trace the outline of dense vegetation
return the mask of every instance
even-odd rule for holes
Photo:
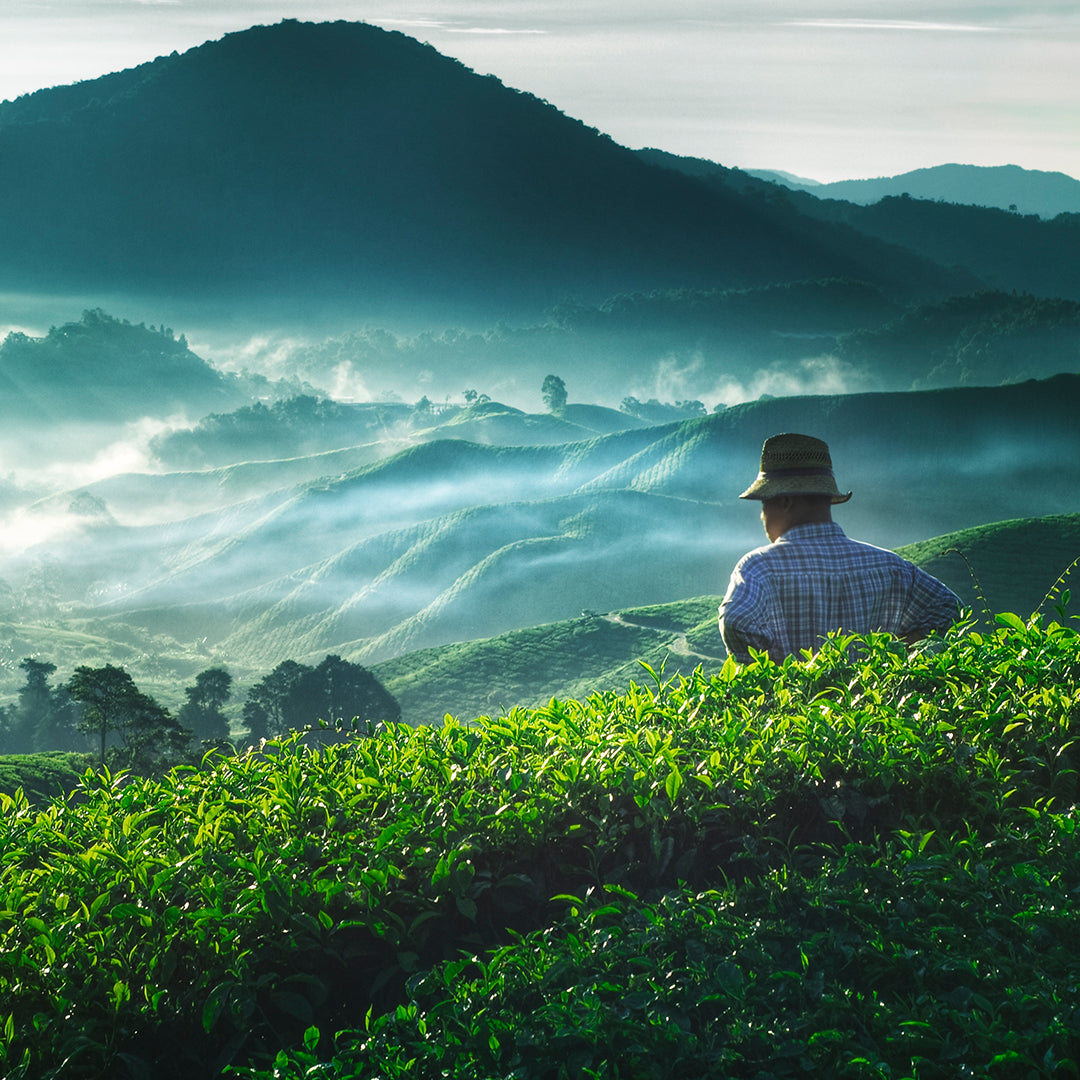
[[[258,393],[269,393],[272,388],[267,379],[224,374],[190,351],[183,333],[177,338],[171,328],[130,324],[99,309],[85,310],[79,320],[52,327],[43,337],[32,337],[20,332],[9,332],[0,344],[0,413],[7,425],[56,424],[64,421],[113,422],[188,409],[195,410],[236,406]]]
[[[229,1066],[246,1078],[355,1077],[795,1077],[1075,1076],[1080,1058],[1080,946],[1074,914],[1080,663],[1077,632],[1059,622],[1000,616],[996,631],[957,630],[908,654],[887,636],[836,640],[811,659],[756,663],[669,682],[657,672],[642,686],[441,727],[388,726],[361,740],[315,750],[287,741],[148,781],[90,772],[74,796],[39,809],[5,796],[0,817],[0,1042],[5,1076],[210,1076]]]
[[[243,725],[232,725],[225,709],[232,694],[233,675],[223,667],[205,668],[184,691],[184,703],[175,714],[139,688],[129,672],[110,663],[100,667],[78,665],[67,682],[55,687],[48,682],[57,669],[53,663],[26,656],[18,665],[27,675],[16,702],[0,706],[0,755],[26,756],[32,777],[51,754],[67,751],[68,758],[92,752],[100,766],[145,775],[157,775],[176,765],[199,760],[211,748],[234,753],[234,744],[245,746],[293,732],[303,732],[309,741],[326,743],[349,738],[375,724],[400,721],[402,712],[396,700],[369,670],[330,654],[315,667],[287,659],[249,688],[241,710]],[[35,779],[30,779],[35,791],[41,788]]]

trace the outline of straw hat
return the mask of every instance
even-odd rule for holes
[[[740,498],[762,500],[784,495],[812,494],[829,495],[833,504],[844,503],[852,497],[852,491],[842,495],[835,482],[828,446],[822,440],[806,435],[786,433],[773,436],[766,440],[763,447],[758,478],[741,494]]]

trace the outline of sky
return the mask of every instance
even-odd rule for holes
[[[0,99],[107,74],[247,28],[284,19],[366,21],[411,35],[516,89],[528,91],[631,148],[652,147],[748,169],[776,169],[821,182],[891,175],[940,164],[1017,165],[1080,177],[1080,6],[1073,0],[1049,2],[877,0],[428,0],[362,0],[4,0],[0,14]]]

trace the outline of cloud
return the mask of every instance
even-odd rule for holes
[[[966,23],[951,23],[914,20],[854,18],[814,19],[788,20],[780,24],[784,26],[833,30],[870,30],[965,33],[992,33],[999,32],[999,27]]]
[[[408,27],[417,29],[434,30],[456,34],[491,35],[545,35],[547,31],[535,28],[513,28],[501,26],[459,26],[444,20],[426,19],[381,18],[372,20],[379,25],[387,26]]]
[[[849,394],[868,389],[865,378],[854,368],[830,355],[802,359],[796,364],[761,369],[744,381],[731,376],[719,379],[711,392],[712,398],[727,405],[756,400],[765,395],[780,397],[807,395],[830,395]]]
[[[447,27],[448,32],[454,33],[475,34],[508,35],[512,34],[535,35],[542,35],[547,33],[547,31],[536,29],[519,29],[484,27],[456,28],[451,27]]]

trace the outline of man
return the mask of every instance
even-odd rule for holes
[[[740,498],[762,501],[761,516],[770,544],[750,552],[738,561],[719,609],[720,629],[729,653],[742,664],[750,662],[750,647],[767,653],[775,661],[817,648],[827,633],[836,629],[856,634],[887,630],[910,644],[934,630],[945,630],[959,617],[960,599],[941,582],[890,551],[848,539],[832,518],[831,507],[851,499],[837,488],[827,443],[810,436],[788,433],[769,437],[763,446],[759,476]]]

